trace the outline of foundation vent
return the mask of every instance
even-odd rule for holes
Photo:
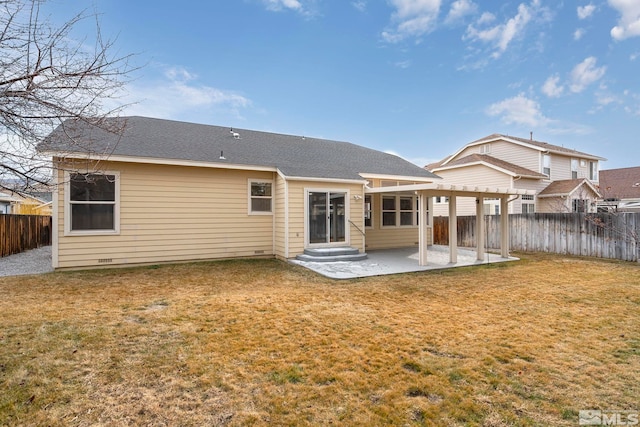
[[[102,259],[98,259],[98,263],[112,263],[113,260],[110,258],[106,258]]]

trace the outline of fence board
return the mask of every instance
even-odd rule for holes
[[[50,216],[32,215],[0,215],[0,257],[6,256],[43,246],[50,245],[51,241],[52,220]]]
[[[608,258],[629,261],[638,261],[640,249],[640,213],[602,213],[592,214],[570,213],[553,213],[551,214],[521,214],[509,215],[510,237],[510,249],[520,251],[543,252]],[[462,247],[475,247],[475,216],[457,217],[458,229],[458,245]],[[500,215],[485,216],[487,234],[485,240],[489,249],[498,249],[500,244]],[[434,244],[448,245],[448,217],[434,217]]]

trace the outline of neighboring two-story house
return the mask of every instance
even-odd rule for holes
[[[606,160],[602,157],[539,141],[499,134],[493,134],[467,144],[451,155],[439,162],[428,165],[425,168],[443,178],[445,182],[474,185],[480,188],[484,186],[493,186],[512,189],[535,190],[536,195],[521,196],[509,203],[509,213],[560,212],[594,212],[599,195],[597,187],[600,162]],[[458,203],[458,215],[476,215],[475,198],[459,198]],[[448,197],[436,197],[433,210],[435,216],[448,216]],[[500,214],[500,200],[484,199],[484,210],[486,214]]]

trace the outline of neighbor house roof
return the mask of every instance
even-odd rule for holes
[[[256,167],[277,169],[286,176],[354,180],[362,180],[362,174],[418,177],[427,180],[440,179],[436,175],[397,156],[349,143],[309,137],[288,135],[250,130],[133,116],[109,119],[125,125],[121,136],[78,121],[66,121],[39,145],[39,151],[70,157],[77,155],[97,155],[112,159],[121,157],[153,159],[161,164],[166,159],[225,165],[245,166],[249,169]]]
[[[617,169],[603,170],[599,172],[599,180],[600,190],[604,199],[612,198],[621,199],[636,198],[640,198],[640,167],[630,167]]]
[[[485,154],[472,154],[453,161],[443,166],[440,164],[433,164],[426,167],[435,172],[447,169],[482,164],[495,169],[498,169],[513,176],[517,176],[531,178],[547,178],[547,176],[538,172],[507,162]]]
[[[552,197],[567,196],[575,192],[580,186],[587,186],[592,192],[598,196],[600,195],[598,191],[589,180],[583,178],[578,179],[560,180],[553,182],[538,194],[538,197]]]
[[[493,134],[471,142],[466,146],[477,145],[498,140],[504,140],[539,149],[541,151],[547,151],[563,155],[572,156],[596,160],[606,160],[605,158],[582,152],[572,149],[532,139],[521,138],[502,134]]]

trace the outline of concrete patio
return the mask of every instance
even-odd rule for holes
[[[449,263],[449,246],[432,245],[428,247],[427,256],[427,265],[419,266],[419,255],[417,247],[369,251],[367,259],[359,261],[341,262],[311,262],[296,260],[290,260],[291,263],[302,266],[332,279],[349,279],[365,277],[442,269],[520,260],[515,257],[504,258],[499,254],[485,252],[483,261],[477,260],[476,250],[458,248],[457,263]]]

